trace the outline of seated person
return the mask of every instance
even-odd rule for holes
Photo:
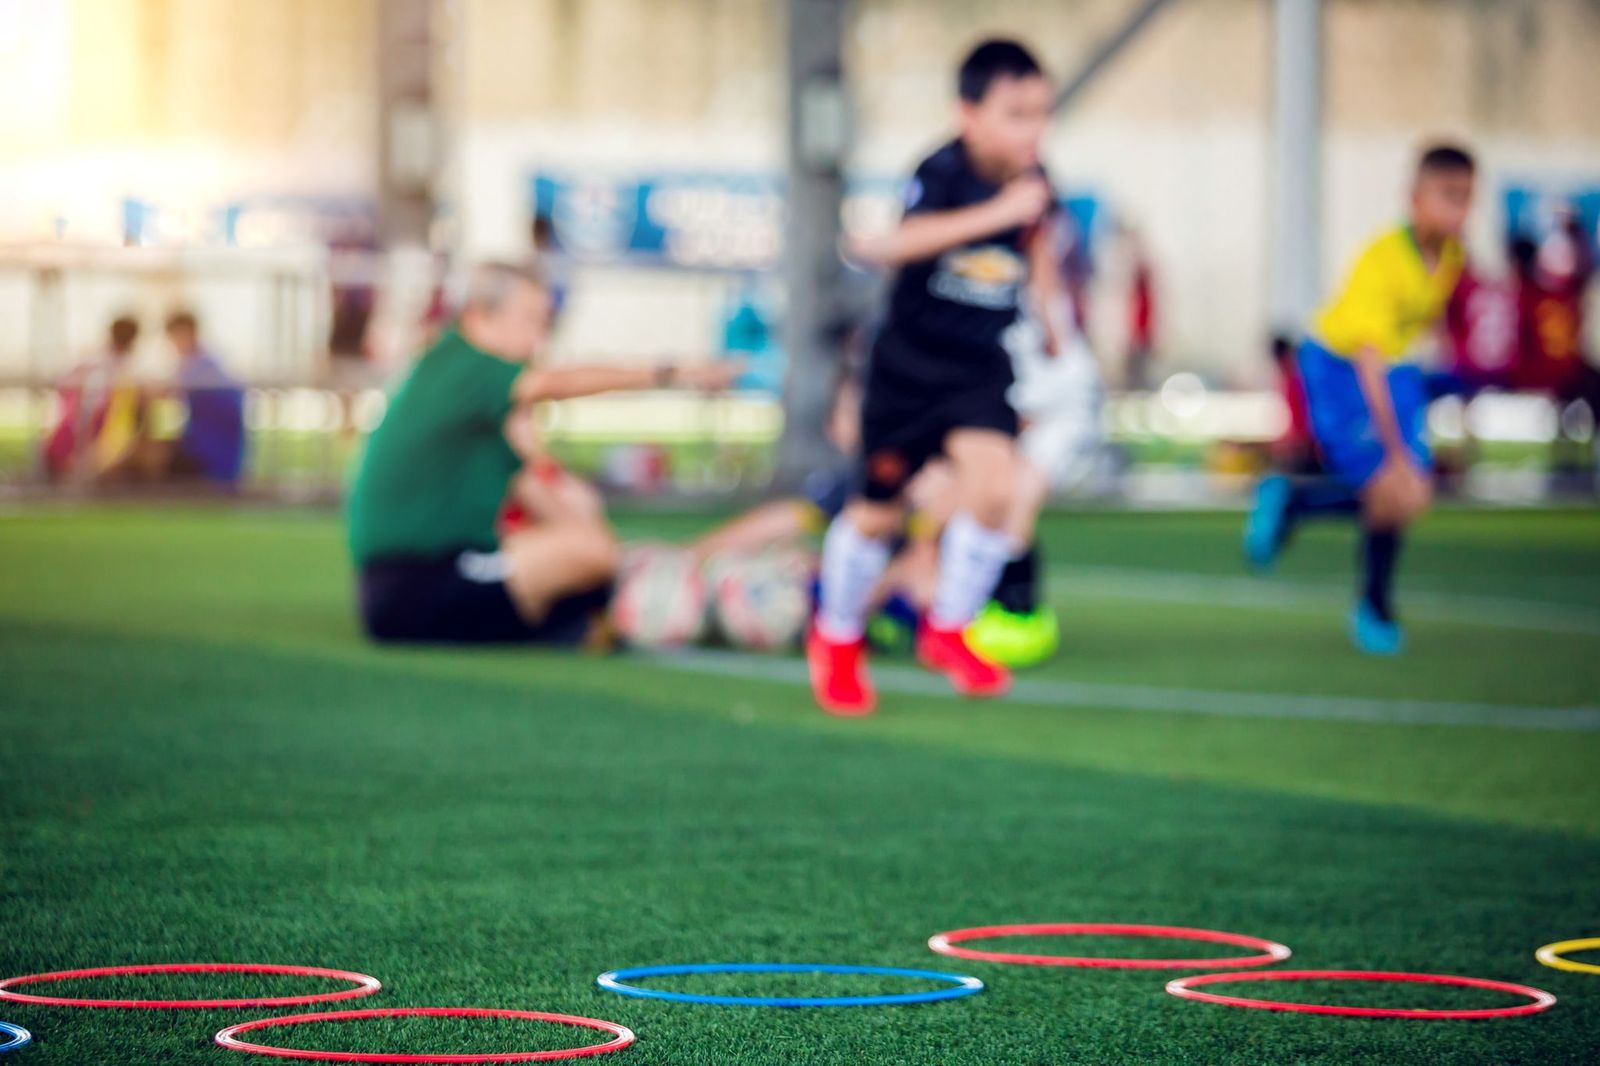
[[[98,478],[119,464],[135,445],[145,414],[144,398],[130,378],[128,365],[140,330],[136,318],[121,315],[110,324],[106,348],[73,368],[64,378],[58,390],[60,417],[43,445],[41,460],[45,476],[53,482],[81,477]]]
[[[245,446],[244,391],[240,383],[228,374],[214,354],[200,344],[197,320],[192,313],[181,309],[168,317],[165,333],[180,357],[176,391],[182,396],[187,415],[184,430],[171,453],[165,473],[175,479],[194,477],[229,486],[236,484],[242,472]]]
[[[360,616],[370,637],[383,642],[536,642],[572,645],[585,643],[605,605],[618,562],[618,545],[594,490],[541,454],[531,407],[537,403],[621,390],[671,386],[721,388],[741,369],[729,363],[702,367],[540,367],[534,360],[548,337],[552,299],[536,271],[524,266],[492,262],[475,270],[458,321],[418,358],[368,442],[348,501],[348,543],[358,571]],[[499,533],[496,522],[509,492],[529,520]]]
[[[244,387],[224,369],[217,357],[200,343],[196,316],[186,310],[177,310],[168,317],[164,331],[180,358],[176,382],[169,388],[144,392],[139,395],[138,414],[126,447],[100,470],[99,480],[104,483],[141,482],[145,483],[206,482],[229,488],[236,486],[242,473],[245,448]],[[166,395],[181,401],[185,411],[184,429],[176,440],[154,435],[148,415],[152,400]],[[108,430],[116,430],[117,422],[108,421]]]

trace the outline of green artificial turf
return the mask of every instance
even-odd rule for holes
[[[12,512],[0,521],[0,970],[10,973],[121,963],[214,959],[332,965],[379,976],[384,993],[334,1007],[466,1005],[579,1013],[633,1025],[641,1040],[616,1063],[1591,1063],[1600,1044],[1600,977],[1551,971],[1532,959],[1540,943],[1600,932],[1600,732],[1243,717],[1019,701],[983,706],[889,691],[876,718],[844,723],[818,715],[794,683],[693,673],[680,666],[522,651],[399,651],[370,648],[357,637],[336,521],[313,512],[87,508]],[[1404,578],[1413,646],[1399,661],[1361,660],[1340,635],[1350,538],[1343,530],[1312,530],[1273,579],[1239,574],[1236,515],[1052,516],[1044,530],[1068,647],[1035,681],[1280,697],[1335,695],[1382,709],[1406,700],[1552,708],[1595,706],[1600,665],[1600,514],[1499,512],[1436,515],[1408,551]],[[1551,1012],[1522,1020],[1470,1023],[1371,1021],[1232,1010],[1165,996],[1162,972],[1020,969],[937,957],[922,945],[931,932],[967,925],[1043,921],[1154,922],[1251,932],[1294,947],[1293,967],[1425,970],[1530,982],[1562,998]],[[691,961],[832,961],[974,972],[990,986],[976,998],[920,1007],[793,1012],[677,1005],[624,999],[592,987],[606,968]],[[0,1017],[32,1028],[36,1043],[9,1060],[24,1064],[241,1062],[209,1043],[217,1028],[274,1011],[94,1012],[0,1004]],[[575,1046],[584,1033],[525,1023],[420,1019],[265,1031],[254,1037],[290,1045],[462,1053]],[[316,991],[316,981],[224,977],[82,981],[60,987],[79,995],[249,995]],[[1231,989],[1390,1006],[1482,1007],[1509,1000],[1470,990],[1308,985]],[[743,994],[850,994],[927,985],[780,976],[661,979],[660,988]],[[1182,953],[1196,945],[1032,938],[986,946],[1071,953]],[[629,534],[680,535],[705,524],[704,516],[622,516]]]

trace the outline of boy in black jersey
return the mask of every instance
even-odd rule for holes
[[[831,525],[824,542],[818,616],[806,643],[814,694],[824,710],[849,716],[870,713],[876,700],[865,670],[863,632],[868,598],[889,557],[889,539],[904,521],[903,489],[920,467],[935,454],[949,457],[957,480],[958,506],[941,539],[937,592],[916,641],[920,661],[947,676],[959,693],[972,696],[996,696],[1009,688],[1009,673],[973,653],[962,636],[1016,549],[1003,529],[1012,490],[1018,418],[1005,397],[1014,377],[1001,335],[1015,320],[1026,289],[1041,308],[1053,304],[1057,256],[1052,226],[1044,224],[1056,201],[1039,162],[1039,147],[1049,121],[1054,91],[1033,55],[1014,41],[990,40],[973,49],[959,71],[959,137],[922,162],[908,187],[904,217],[895,233],[858,250],[864,257],[896,269],[886,322],[871,353],[862,416],[863,490]]]

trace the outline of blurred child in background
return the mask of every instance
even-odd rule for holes
[[[180,309],[168,317],[165,331],[179,358],[176,387],[187,412],[182,436],[165,454],[156,473],[171,479],[200,478],[217,485],[234,486],[242,475],[245,451],[244,388],[224,367],[216,355],[200,341],[198,321],[192,312]]]
[[[1367,247],[1333,300],[1318,314],[1296,355],[1313,431],[1332,481],[1300,485],[1279,474],[1263,480],[1245,530],[1246,557],[1258,567],[1270,565],[1300,522],[1319,517],[1355,518],[1360,522],[1360,591],[1350,617],[1350,633],[1359,650],[1374,654],[1396,654],[1403,647],[1403,634],[1392,600],[1393,577],[1407,528],[1431,506],[1434,464],[1424,434],[1428,398],[1425,375],[1413,358],[1413,347],[1440,323],[1467,259],[1460,239],[1474,196],[1476,162],[1468,151],[1453,144],[1437,144],[1424,152],[1417,165],[1407,220],[1376,237]]]
[[[1278,378],[1279,393],[1288,417],[1284,432],[1273,442],[1271,448],[1274,468],[1281,473],[1293,476],[1320,476],[1323,472],[1312,431],[1303,383],[1296,358],[1296,345],[1294,339],[1284,334],[1275,334],[1270,340],[1270,353]]]
[[[109,325],[106,347],[68,372],[58,388],[60,418],[44,443],[41,459],[45,474],[50,481],[100,480],[124,461],[136,445],[145,417],[145,399],[132,379],[130,369],[131,356],[139,334],[138,321],[124,314]]]

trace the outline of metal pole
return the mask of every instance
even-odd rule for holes
[[[1321,293],[1322,0],[1277,0],[1275,17],[1274,94],[1271,213],[1269,220],[1269,312],[1272,329],[1293,334],[1300,330]]]
[[[784,258],[787,298],[782,337],[787,366],[783,403],[785,420],[774,477],[775,484],[787,488],[797,486],[809,472],[833,458],[824,432],[839,355],[827,341],[828,325],[845,310],[844,267],[838,254],[844,185],[843,166],[850,143],[850,116],[841,63],[848,0],[786,0],[788,17],[787,48],[787,211]]]
[[[379,196],[377,221],[385,247],[400,245],[426,246],[434,213],[433,186],[436,165],[437,135],[432,78],[432,0],[382,0],[378,7]]]
[[[1099,75],[1144,29],[1151,20],[1174,0],[1144,0],[1141,6],[1135,11],[1082,62],[1075,73],[1064,80],[1055,100],[1055,109],[1058,113],[1068,107]]]

